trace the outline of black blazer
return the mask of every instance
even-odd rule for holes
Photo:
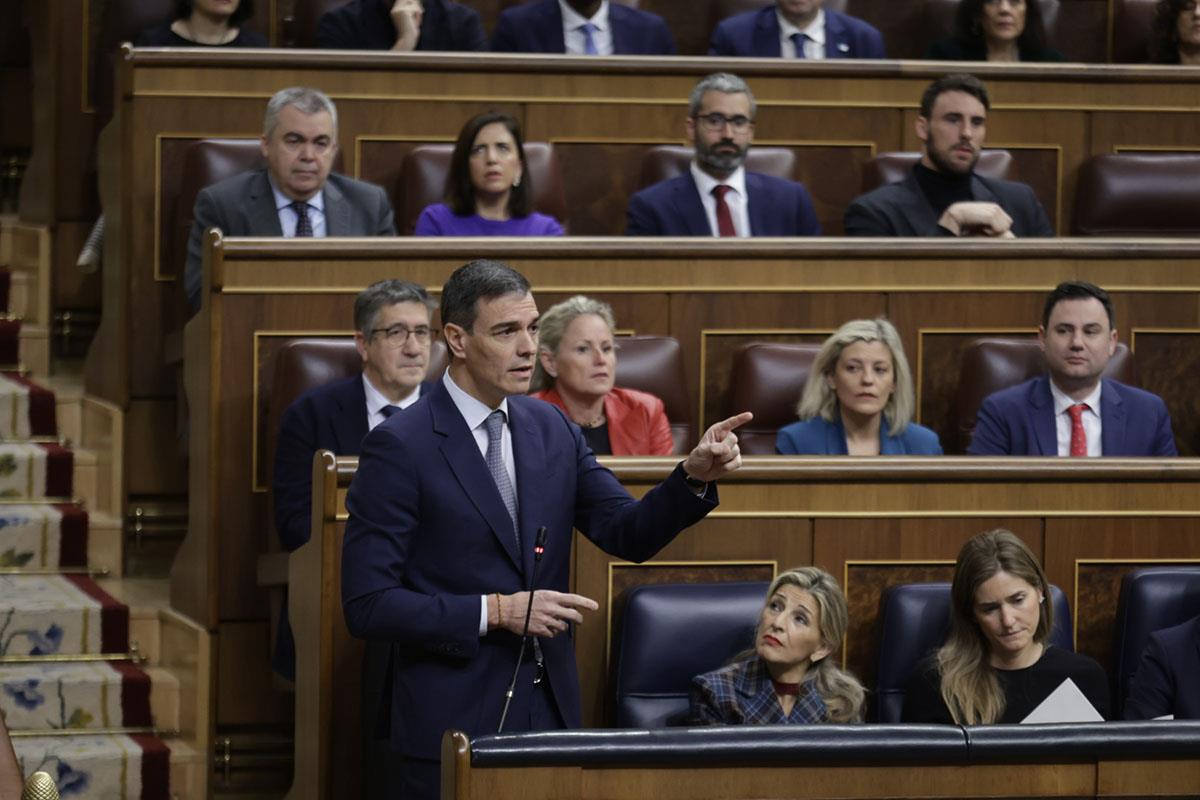
[[[932,43],[927,53],[927,58],[931,60],[962,61],[987,61],[987,45],[982,38],[972,41],[965,41],[957,37],[950,36],[938,39]],[[1021,62],[1064,62],[1065,58],[1061,52],[1046,46],[1039,49],[1023,47],[1018,42],[1019,55]]]
[[[393,0],[353,0],[346,5],[326,12],[319,19],[316,37],[319,48],[333,49],[390,50],[398,34],[389,12]],[[416,51],[481,51],[486,49],[486,35],[478,12],[448,0],[424,0],[424,10]]]

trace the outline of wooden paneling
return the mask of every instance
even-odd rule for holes
[[[1175,387],[1191,386],[1200,369],[1200,328],[1191,331],[1163,329],[1160,333],[1150,329],[1132,332],[1137,367],[1142,387],[1167,399],[1178,449],[1181,455],[1194,456],[1200,453],[1200,393],[1188,391],[1178,392]]]

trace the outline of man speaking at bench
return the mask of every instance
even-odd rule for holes
[[[200,191],[195,202],[185,273],[185,288],[189,307],[193,313],[200,308],[203,279],[201,257],[202,236],[208,228],[219,228],[226,236],[311,237],[338,236],[395,236],[393,213],[383,188],[330,172],[338,149],[336,108],[328,96],[313,88],[293,87],[278,91],[269,101],[265,113],[261,149],[267,168],[237,174]]]
[[[714,425],[665,481],[636,502],[609,471],[597,463],[578,428],[556,407],[526,396],[537,354],[538,309],[526,278],[498,261],[478,260],[457,269],[442,289],[440,317],[452,363],[433,389],[409,409],[388,419],[367,435],[345,505],[349,511],[342,556],[342,597],[347,626],[353,636],[395,641],[397,656],[392,672],[390,724],[391,743],[402,759],[404,799],[438,797],[440,744],[444,730],[457,727],[472,736],[498,731],[508,687],[516,670],[515,689],[503,729],[508,732],[579,727],[582,713],[571,626],[599,607],[592,599],[568,593],[572,531],[577,528],[608,553],[638,562],[651,557],[684,528],[702,519],[717,503],[715,480],[741,466],[734,428],[752,418],[744,413]],[[531,583],[535,590],[528,630],[534,641],[517,664]],[[545,556],[535,560],[535,547],[543,541]]]

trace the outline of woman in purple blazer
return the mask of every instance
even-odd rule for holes
[[[498,112],[488,112],[473,117],[462,129],[455,144],[445,190],[445,202],[428,206],[421,213],[414,228],[416,236],[562,236],[563,230],[557,219],[532,211],[534,195],[518,122],[511,116]]]

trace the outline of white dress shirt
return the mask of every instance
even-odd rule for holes
[[[776,12],[780,28],[781,55],[785,59],[789,58],[793,59],[797,56],[795,44],[791,38],[793,34],[800,33],[807,37],[804,41],[804,58],[810,60],[825,60],[826,53],[825,15],[823,9],[819,9],[817,14],[813,21],[805,28],[799,28],[788,21],[777,8]]]
[[[487,430],[484,424],[488,416],[495,410],[504,411],[506,422],[508,418],[507,398],[503,400],[497,409],[493,409],[467,393],[454,382],[448,368],[444,375],[443,380],[452,400],[471,431],[482,456],[486,459],[488,440]],[[501,439],[503,464],[513,486],[514,492],[518,491],[513,454],[510,426],[506,423],[502,429]],[[486,635],[488,628],[487,602],[489,596],[485,594],[481,596],[480,622],[478,631],[480,636]]]
[[[293,200],[281,192],[268,174],[268,179],[273,193],[282,232],[285,238],[294,238],[299,220],[299,215],[292,206]],[[324,208],[323,189],[307,201],[308,205],[307,213],[309,217],[313,238],[321,238],[327,236],[327,229]]]
[[[1084,403],[1087,407],[1083,412],[1082,420],[1087,442],[1087,456],[1092,457],[1102,455],[1102,420],[1100,414],[1100,402],[1102,383],[1098,383],[1093,392],[1079,402],[1064,394],[1050,379],[1050,388],[1054,403],[1058,456],[1070,456],[1071,428],[1071,417],[1067,409],[1078,402]]]
[[[590,19],[582,16],[572,8],[563,0],[558,0],[563,20],[563,37],[566,54],[586,55],[585,43],[586,37],[580,27],[589,22],[595,27],[592,37],[598,55],[612,55],[614,51],[612,31],[609,21],[609,0],[603,0],[595,14]]]
[[[374,387],[364,371],[362,378],[366,400],[368,427],[370,431],[387,419],[381,410],[386,406],[393,405],[402,409],[409,407],[419,399],[420,391],[420,386],[415,387],[411,393],[396,403],[392,403]]]
[[[713,236],[719,236],[716,199],[712,192],[715,187],[721,183],[730,186],[732,191],[726,193],[725,200],[731,214],[735,232],[738,237],[748,237],[752,235],[748,213],[748,199],[745,183],[745,170],[740,166],[726,181],[720,182],[704,171],[693,161],[690,165],[691,174],[696,184]]]

